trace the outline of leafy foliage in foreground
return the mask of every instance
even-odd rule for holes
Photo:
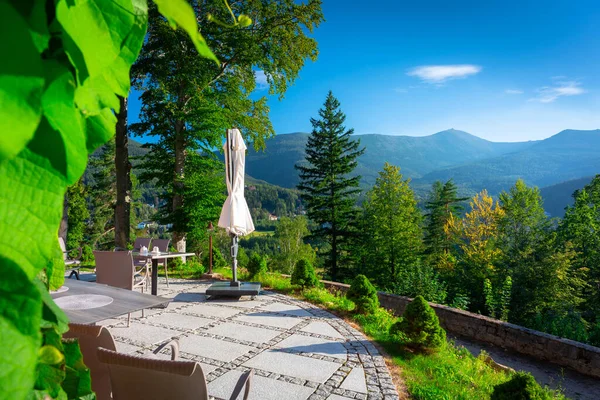
[[[127,97],[129,90],[129,70],[143,43],[147,21],[146,3],[142,0],[99,0],[82,2],[39,0],[28,2],[11,1],[0,3],[0,51],[3,55],[0,71],[0,96],[3,100],[0,110],[0,184],[3,188],[0,198],[0,242],[0,342],[12,351],[0,351],[0,399],[18,400],[30,397],[93,397],[79,353],[68,345],[61,349],[60,337],[67,329],[66,317],[50,298],[48,291],[63,285],[64,263],[58,248],[57,233],[62,214],[64,195],[68,186],[78,181],[86,168],[88,155],[114,135],[120,96]],[[155,0],[174,28],[178,24],[194,34],[199,53],[215,58],[201,39],[195,19],[190,17],[189,6],[185,1]]]

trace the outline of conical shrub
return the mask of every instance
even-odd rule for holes
[[[376,289],[365,275],[359,274],[354,278],[348,291],[346,297],[354,302],[356,307],[356,311],[363,314],[372,314],[379,306],[379,302]]]
[[[546,393],[531,374],[523,372],[516,372],[510,380],[501,384],[495,386],[490,400],[547,400],[551,399],[550,393]]]
[[[300,259],[296,264],[291,278],[291,283],[297,285],[301,286],[303,288],[310,287],[314,287],[318,285],[319,281],[317,277],[314,269],[312,265],[308,260],[304,259]]]
[[[390,329],[391,335],[397,335],[401,334],[405,345],[416,350],[433,350],[443,346],[446,340],[446,331],[440,326],[438,317],[423,297],[419,295],[407,306],[401,320],[395,324]]]

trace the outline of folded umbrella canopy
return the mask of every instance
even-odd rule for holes
[[[244,194],[245,166],[245,152],[247,148],[240,132],[237,128],[227,130],[227,139],[224,147],[226,170],[226,179],[228,196],[223,206],[219,219],[218,226],[224,228],[232,237],[232,242],[231,253],[233,260],[233,275],[232,286],[239,285],[237,281],[237,261],[238,237],[251,233],[255,230],[254,226]]]

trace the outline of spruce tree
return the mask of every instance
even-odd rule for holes
[[[90,165],[94,171],[87,183],[88,187],[88,203],[90,207],[92,224],[89,227],[89,234],[92,244],[92,248],[109,249],[113,247],[114,243],[114,212],[116,203],[115,154],[115,141],[111,140],[99,149],[90,159]]]
[[[305,203],[309,218],[316,222],[317,227],[313,232],[314,237],[322,239],[330,246],[324,265],[329,279],[338,280],[345,275],[341,269],[342,261],[347,258],[349,240],[353,234],[352,226],[357,214],[356,197],[359,192],[360,176],[351,176],[357,165],[357,158],[364,153],[364,148],[360,148],[360,140],[352,140],[353,129],[346,130],[344,123],[346,118],[340,107],[340,103],[330,91],[327,96],[323,108],[319,110],[319,119],[311,119],[313,130],[306,144],[306,165],[297,165],[300,181],[298,188]]]
[[[452,243],[444,229],[451,215],[459,215],[463,210],[461,203],[468,199],[458,197],[458,188],[451,178],[443,185],[439,180],[434,183],[425,207],[427,211],[425,218],[425,234],[424,238],[425,248],[425,252],[428,256],[430,264],[440,269],[444,269],[447,264],[447,260]]]

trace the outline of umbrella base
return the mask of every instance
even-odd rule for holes
[[[260,294],[261,288],[261,284],[258,282],[214,282],[206,291],[206,296],[213,296],[234,297],[238,298],[242,296],[256,296]],[[237,286],[232,285],[233,283],[237,283]]]

